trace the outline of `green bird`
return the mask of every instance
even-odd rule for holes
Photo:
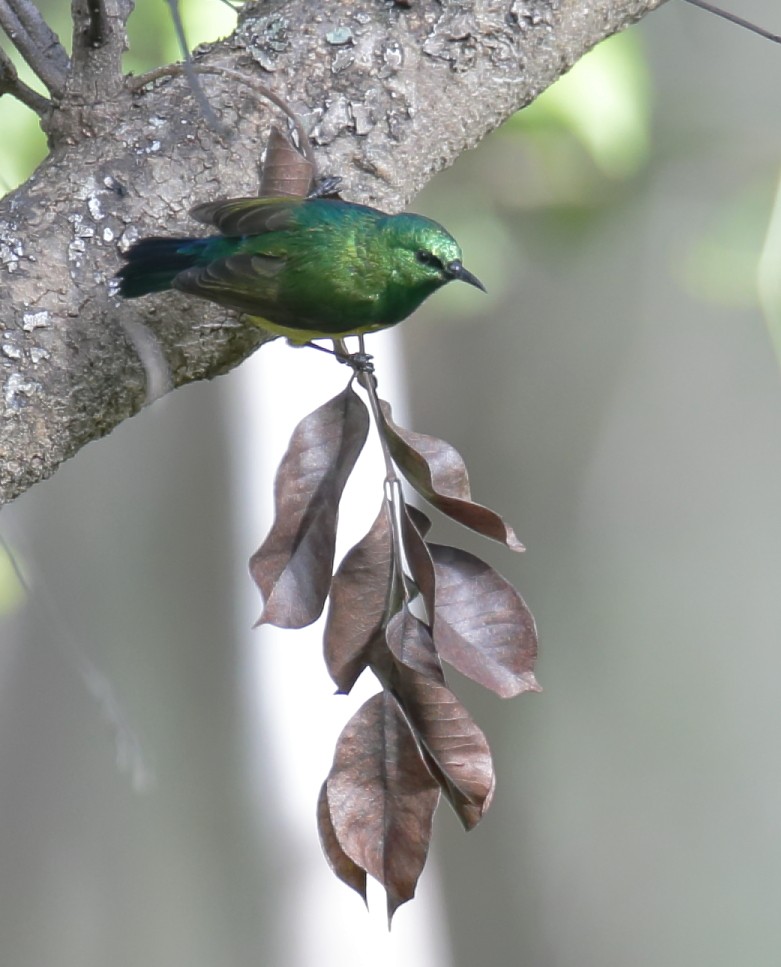
[[[250,315],[257,326],[300,345],[316,338],[337,338],[376,331],[394,325],[410,315],[429,295],[452,280],[461,280],[486,291],[481,282],[463,266],[461,249],[453,238],[438,222],[410,213],[389,215],[373,208],[329,198],[242,198],[199,205],[190,212],[194,218],[217,229],[219,234],[198,238],[144,238],[134,244],[123,257],[128,261],[117,274],[120,294],[128,299],[173,288]]]

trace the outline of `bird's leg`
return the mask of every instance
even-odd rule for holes
[[[351,367],[356,374],[365,373],[370,374],[374,373],[373,356],[364,351],[362,336],[361,341],[361,347],[359,351],[354,353],[350,352],[343,338],[332,340],[334,348],[327,348],[311,340],[305,343],[294,344],[300,347],[307,347],[316,349],[334,356],[338,361]]]
[[[335,350],[324,346],[322,346],[312,340],[310,340],[304,343],[294,343],[290,340],[288,340],[289,344],[295,346],[295,348],[313,348],[331,355],[337,355]]]

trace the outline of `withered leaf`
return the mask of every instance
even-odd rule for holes
[[[332,581],[328,614],[324,636],[324,656],[329,673],[341,692],[346,693],[350,690],[367,663],[369,645],[383,625],[393,587],[393,547],[388,504],[383,500],[379,514],[368,533],[345,556]]]
[[[391,619],[386,630],[386,639],[389,650],[400,663],[417,672],[422,676],[444,684],[444,677],[430,632],[426,625],[413,615],[406,604]]]
[[[291,140],[274,124],[270,131],[261,176],[259,195],[263,197],[283,196],[304,197],[308,194],[314,175],[313,164],[293,145]]]
[[[327,785],[325,781],[321,786],[317,806],[317,816],[318,830],[322,848],[328,862],[335,875],[359,894],[366,903],[366,872],[349,858],[341,847],[333,827],[327,799]]]
[[[533,670],[537,654],[537,635],[533,617],[518,592],[495,570],[472,554],[456,548],[435,544],[429,544],[436,576],[436,604],[433,630],[434,644],[439,655],[461,673],[505,698],[527,691],[540,691]]]
[[[312,623],[321,613],[331,584],[339,501],[347,479],[366,440],[369,418],[364,404],[348,385],[344,391],[303,419],[295,429],[275,479],[275,518],[271,530],[263,544],[250,560],[250,572],[266,604],[257,624],[269,623],[284,628],[300,628]]]
[[[432,522],[424,512],[419,508],[410,504],[405,504],[408,516],[422,537],[425,538],[432,526]]]
[[[412,577],[422,597],[429,625],[433,624],[435,603],[435,574],[432,560],[427,546],[415,521],[422,517],[423,521],[430,524],[422,513],[412,513],[415,509],[406,505],[402,517],[402,531],[405,553]]]
[[[332,826],[341,849],[359,867],[365,870],[383,885],[387,893],[389,920],[398,906],[412,898],[427,856],[434,814],[439,798],[439,788],[421,759],[415,741],[395,700],[386,690],[366,702],[345,727],[337,743],[333,765],[326,783],[328,805]]]
[[[495,778],[492,759],[487,739],[452,692],[444,685],[399,664],[397,668],[395,691],[400,704],[414,731],[419,744],[424,751],[430,769],[465,827],[469,830],[478,823],[490,805],[495,787]]]
[[[460,454],[449,444],[437,438],[401,428],[392,421],[390,404],[381,400],[386,438],[395,462],[411,485],[429,502],[451,518],[483,535],[501,542],[513,551],[523,551],[524,547],[518,539],[513,530],[496,512],[472,501],[466,467]]]

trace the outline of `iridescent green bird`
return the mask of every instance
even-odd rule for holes
[[[134,244],[124,256],[128,262],[118,273],[120,294],[128,299],[173,288],[250,315],[258,326],[300,344],[316,338],[336,338],[375,331],[394,325],[410,315],[428,296],[451,280],[461,280],[486,291],[480,281],[463,267],[461,248],[440,224],[416,214],[389,215],[369,207],[328,198],[242,198],[200,205],[190,212],[195,219],[216,228],[220,234],[199,238],[145,238]]]

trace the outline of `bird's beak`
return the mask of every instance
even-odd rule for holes
[[[446,265],[446,272],[449,278],[463,281],[478,288],[484,292],[487,291],[482,282],[473,274],[464,268],[460,260],[454,260]]]

